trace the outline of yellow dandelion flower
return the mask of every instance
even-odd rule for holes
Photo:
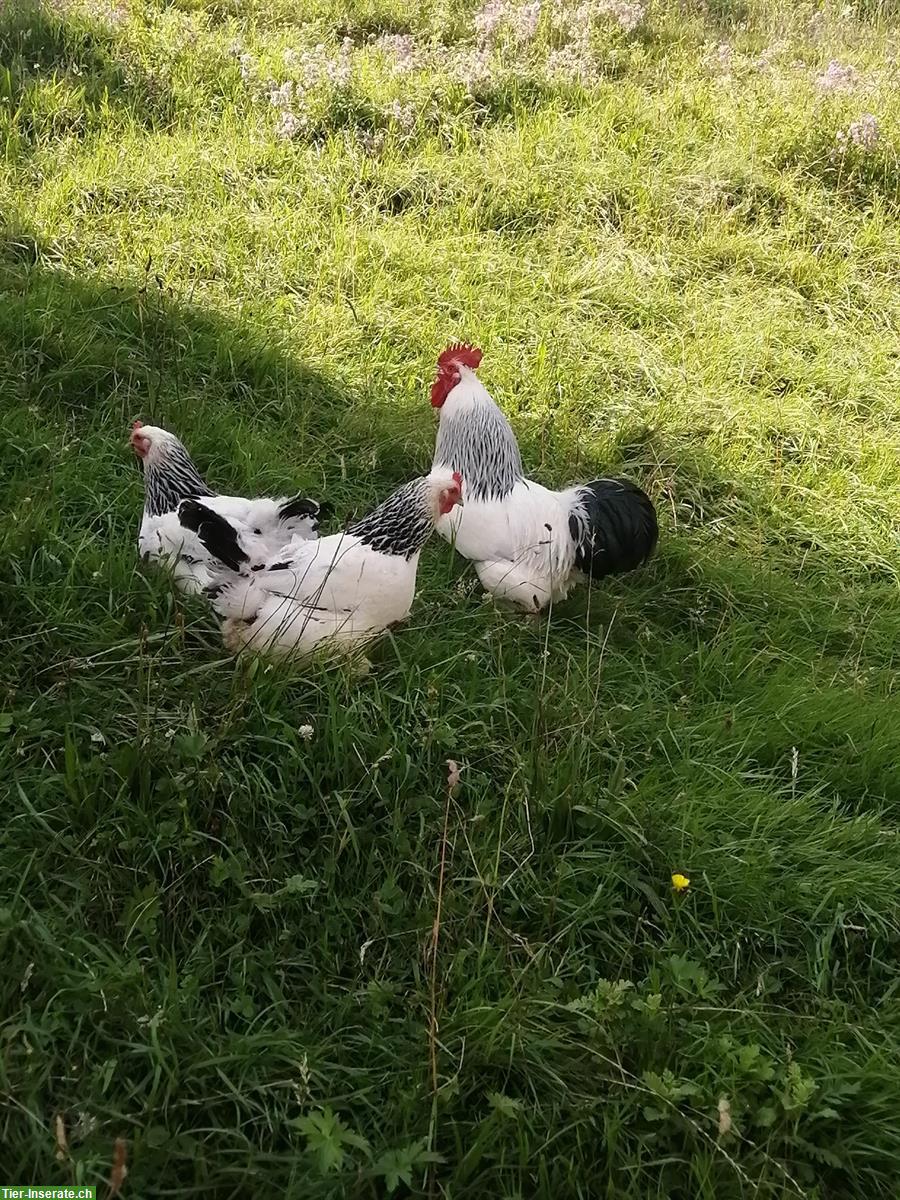
[[[690,885],[690,879],[684,875],[679,873],[673,873],[671,877],[672,888],[678,893],[686,891]]]

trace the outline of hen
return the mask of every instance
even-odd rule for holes
[[[276,555],[254,560],[228,521],[213,511],[207,500],[185,500],[177,512],[183,528],[197,537],[207,552],[222,564],[207,592],[218,615],[224,620],[223,633],[226,646],[235,652],[243,648],[282,656],[307,654],[325,641],[347,650],[376,636],[408,615],[413,601],[420,553],[439,519],[461,503],[462,480],[457,472],[437,471],[404,485],[376,509],[341,532],[310,542],[293,544]]]
[[[318,518],[324,514],[323,506],[305,496],[249,499],[241,497],[216,495],[203,479],[182,442],[168,431],[136,421],[129,439],[144,473],[145,501],[138,542],[142,558],[164,562],[170,566],[176,585],[184,592],[199,593],[211,582],[209,553],[195,535],[180,525],[176,509],[184,499],[202,498],[207,506],[227,521],[247,554],[256,556],[274,553],[293,539],[309,540],[317,538]]]
[[[640,567],[650,557],[658,541],[658,521],[652,501],[638,486],[624,479],[601,479],[555,492],[525,477],[518,446],[509,422],[475,374],[483,353],[465,344],[449,346],[439,357],[437,375],[431,391],[431,404],[439,410],[439,424],[432,470],[458,470],[466,480],[466,507],[440,520],[437,531],[473,563],[485,590],[532,613],[566,597],[577,580],[586,576],[596,579]]]

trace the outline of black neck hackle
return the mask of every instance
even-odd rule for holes
[[[145,512],[151,516],[159,516],[176,510],[180,502],[186,499],[215,495],[203,479],[186,449],[176,438],[171,443],[158,448],[153,461],[144,460],[145,490]]]
[[[348,527],[347,531],[377,552],[409,558],[420,551],[432,533],[434,526],[434,515],[431,504],[429,479],[422,477],[403,485],[374,510]]]
[[[477,501],[498,501],[507,496],[524,477],[523,465],[514,433],[505,416],[490,398],[486,397],[442,412],[436,442],[433,467],[458,471],[466,482],[466,496]]]

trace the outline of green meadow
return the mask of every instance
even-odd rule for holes
[[[405,1196],[470,1200],[895,1200],[900,1176],[900,539],[900,13],[894,3],[495,1],[478,10],[463,0],[5,0],[0,13],[0,1183],[93,1184],[101,1196],[365,1200]],[[485,602],[472,570],[437,538],[424,550],[413,617],[371,650],[372,671],[231,659],[204,602],[175,595],[164,573],[137,561],[143,483],[126,438],[134,418],[176,431],[215,489],[245,494],[309,492],[334,504],[336,527],[429,466],[436,426],[428,395],[438,352],[459,337],[485,350],[480,377],[511,418],[530,474],[552,487],[616,472],[638,481],[659,506],[661,547],[648,567],[585,590],[536,621]]]

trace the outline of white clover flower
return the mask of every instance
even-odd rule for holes
[[[275,132],[277,137],[285,140],[289,140],[293,138],[304,129],[307,123],[305,118],[301,118],[288,109],[284,109],[280,113]]]
[[[492,72],[491,53],[487,47],[483,46],[464,56],[458,60],[455,66],[455,77],[471,91],[479,85],[487,82],[491,77]]]
[[[410,104],[404,104],[399,100],[394,100],[385,107],[385,115],[398,124],[403,131],[408,132],[416,125],[416,108]]]
[[[529,42],[534,38],[539,24],[542,10],[542,0],[532,0],[516,10],[510,18],[509,24],[512,34],[518,42]]]
[[[506,0],[488,0],[475,15],[474,20],[475,31],[481,41],[490,42],[496,35],[498,29],[507,16],[507,9]]]
[[[784,53],[787,47],[787,43],[783,40],[779,40],[764,49],[760,57],[755,60],[754,65],[755,69],[761,72],[767,71],[772,65],[774,60]]]
[[[288,80],[268,93],[268,99],[273,106],[281,109],[285,109],[289,108],[294,98],[295,92],[295,86],[292,80]]]
[[[379,130],[373,131],[365,130],[359,132],[358,139],[359,143],[364,152],[369,155],[377,154],[383,147],[386,137],[384,130]]]
[[[813,12],[808,21],[806,29],[807,35],[812,39],[816,39],[822,34],[824,26],[827,22],[827,15],[825,11],[820,9]]]
[[[730,71],[732,66],[733,53],[731,45],[723,42],[714,47],[707,56],[707,60],[712,68],[726,73]]]
[[[295,85],[301,88],[313,88],[326,81],[336,87],[345,87],[350,81],[352,70],[352,43],[349,38],[345,38],[342,43],[337,58],[333,58],[327,47],[321,43],[312,48],[301,51],[285,51],[285,61],[300,77]]]
[[[864,114],[863,116],[849,125],[846,136],[855,145],[865,151],[873,150],[880,137],[880,129],[876,117],[871,114]]]
[[[631,32],[640,24],[645,15],[645,4],[638,2],[629,2],[629,0],[596,0],[596,10],[598,15],[605,16],[615,20],[624,31]]]
[[[848,90],[855,85],[858,79],[858,74],[853,66],[843,65],[836,60],[831,60],[824,73],[817,77],[816,83],[819,90],[827,93],[842,90]]]
[[[598,77],[596,65],[589,53],[587,47],[576,43],[551,52],[547,61],[547,70],[549,75],[588,85],[597,81]]]
[[[418,53],[415,40],[411,35],[405,34],[382,35],[374,45],[393,61],[392,66],[395,74],[406,74],[415,69],[418,64]]]
[[[308,723],[303,725],[299,726],[297,731],[300,738],[307,741],[311,740],[314,735],[314,727]]]

